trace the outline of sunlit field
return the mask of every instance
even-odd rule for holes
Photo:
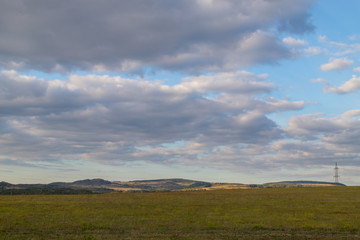
[[[150,193],[124,193],[89,195],[28,195],[0,196],[0,239],[360,239],[360,187],[324,187],[320,188],[282,188],[238,190],[201,191]]]

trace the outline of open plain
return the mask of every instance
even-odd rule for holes
[[[138,239],[360,239],[360,187],[313,187],[311,188],[276,188],[231,190],[137,193],[118,193],[83,195],[14,195],[0,196],[0,239]]]

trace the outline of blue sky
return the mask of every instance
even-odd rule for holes
[[[337,161],[340,169],[340,181],[349,185],[358,185],[360,181],[357,173],[360,169],[360,103],[359,99],[360,81],[360,22],[358,16],[359,2],[354,0],[339,1],[331,0],[276,0],[272,1],[258,0],[198,0],[168,1],[164,0],[86,1],[75,0],[70,3],[33,0],[0,1],[0,169],[2,180],[14,183],[44,183],[58,181],[70,181],[87,178],[102,178],[110,180],[129,180],[167,178],[184,178],[216,182],[260,183],[289,180],[308,180],[333,181],[333,167]]]

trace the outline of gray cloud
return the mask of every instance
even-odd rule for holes
[[[306,12],[313,0],[290,1],[280,0],[273,1],[255,0],[194,1],[190,0],[178,1],[154,0],[129,0],[123,1],[107,0],[102,2],[91,0],[86,1],[76,0],[69,2],[37,0],[31,2],[23,0],[6,1],[2,0],[0,11],[0,63],[7,68],[29,68],[55,72],[67,71],[77,69],[100,71],[135,71],[147,66],[177,70],[196,72],[208,70],[233,69],[258,63],[270,63],[282,58],[290,57],[291,53],[269,29],[279,24],[279,30],[301,33],[313,30]],[[281,12],[277,9],[287,9]]]
[[[303,157],[294,158],[294,160],[299,159],[304,159],[311,160],[312,164],[317,164],[320,160],[325,158],[337,160],[349,165],[359,166],[359,154],[360,148],[358,142],[360,139],[360,110],[351,110],[332,118],[326,117],[319,114],[297,116],[290,119],[288,127],[284,129],[294,140],[306,140],[306,141],[290,143],[279,143],[275,144],[279,150],[288,149],[289,154],[291,149],[296,153],[295,149],[299,149]]]
[[[358,143],[360,139],[359,122],[360,110],[351,110],[335,117],[327,117],[320,114],[302,115],[291,118],[287,127],[281,129],[286,133],[286,137],[278,139],[267,144],[251,143],[232,143],[214,148],[210,151],[204,151],[204,146],[200,144],[193,147],[189,145],[182,149],[192,156],[192,160],[189,164],[211,164],[223,169],[231,169],[237,171],[254,171],[255,168],[257,175],[260,171],[263,175],[268,171],[275,171],[280,169],[287,170],[288,178],[291,172],[295,174],[300,169],[311,172],[315,169],[329,168],[330,163],[339,162],[343,170],[346,166],[354,168],[360,166],[359,147]],[[170,151],[176,152],[180,152],[180,149],[167,150],[166,154],[171,156]],[[153,153],[159,151],[160,155],[160,149],[151,149],[147,151]],[[203,152],[207,153],[206,155],[198,154]],[[331,173],[331,167],[327,174]],[[303,171],[300,176],[304,176]]]
[[[289,135],[295,138],[305,139],[309,140],[316,139],[319,135],[331,133],[341,130],[341,124],[338,122],[321,116],[321,114],[306,114],[308,115],[295,116],[290,119],[288,125],[286,129]]]
[[[61,160],[88,160],[114,165],[140,160],[156,163],[173,163],[177,164],[214,166],[226,169],[270,169],[283,168],[295,170],[300,166],[316,167],[328,165],[330,161],[338,161],[344,166],[359,166],[360,114],[359,110],[353,110],[334,117],[328,117],[321,114],[300,115],[291,118],[287,127],[282,128],[266,115],[279,111],[298,110],[304,106],[304,102],[295,102],[260,96],[271,92],[274,87],[272,83],[267,81],[266,75],[256,75],[245,71],[221,73],[184,78],[178,85],[170,86],[157,82],[101,75],[71,75],[67,81],[47,80],[23,76],[14,71],[3,71],[0,76],[1,91],[0,98],[0,149],[2,153],[0,160],[7,164],[17,162],[29,164],[43,162],[61,165]]]
[[[243,143],[265,145],[274,140],[282,138],[283,132],[266,114],[274,112],[301,109],[305,103],[273,99],[264,99],[254,96],[270,92],[274,86],[266,81],[266,76],[252,74],[247,72],[225,73],[187,78],[177,85],[169,86],[160,83],[100,75],[70,76],[68,81],[51,80],[47,81],[33,77],[25,77],[14,71],[3,71],[0,76],[1,90],[0,104],[1,128],[1,149],[4,156],[9,159],[16,159],[54,161],[58,159],[88,159],[105,162],[120,163],[124,160],[130,160],[168,161],[181,155],[188,159],[196,158],[219,146]],[[182,148],[183,154],[177,153],[161,146],[164,143],[172,143],[184,140],[188,145],[202,146],[193,153],[187,153]],[[155,154],[157,149],[166,154]],[[229,88],[227,84],[234,85],[234,89]],[[149,153],[147,148],[156,149]]]

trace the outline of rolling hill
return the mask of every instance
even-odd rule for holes
[[[212,190],[231,189],[273,188],[296,187],[320,187],[341,186],[345,186],[344,184],[327,182],[313,181],[288,181],[260,184],[221,183],[214,183],[177,178],[170,179],[141,180],[122,182],[124,181],[109,181],[97,178],[98,179],[88,179],[71,182],[56,182],[48,184],[13,184],[5,182],[0,182],[0,194],[90,194],[116,192],[153,192],[176,191]]]

